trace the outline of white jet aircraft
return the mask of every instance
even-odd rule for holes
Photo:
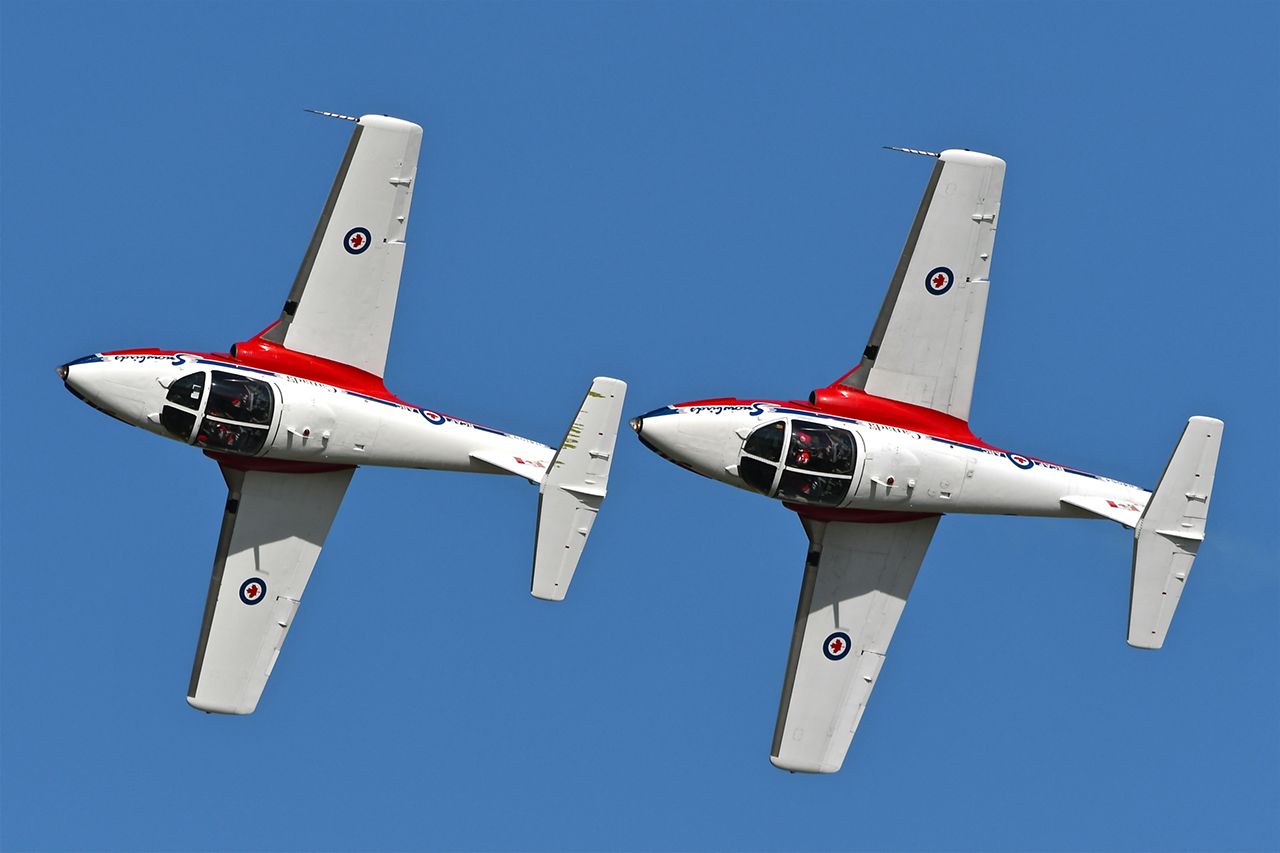
[[[1223,424],[1207,417],[1191,417],[1154,492],[987,444],[969,430],[968,419],[989,284],[988,279],[1006,163],[999,158],[969,151],[951,150],[932,155],[938,159],[859,365],[831,385],[814,391],[806,402],[724,398],[669,405],[630,421],[645,446],[693,472],[779,500],[798,514],[810,541],[771,753],[772,764],[790,771],[829,773],[841,768],[929,543],[943,513],[969,513],[1110,519],[1135,530],[1128,642],[1140,648],[1160,648],[1203,535]]]
[[[68,389],[89,405],[128,424],[201,448],[220,465],[229,490],[188,692],[188,703],[207,712],[249,714],[256,708],[332,522],[357,466],[372,465],[518,475],[540,486],[532,583],[532,595],[556,601],[564,597],[605,492],[626,385],[617,379],[595,378],[559,449],[405,402],[387,392],[383,377],[405,249],[405,236],[422,135],[420,126],[395,118],[369,115],[356,119],[354,132],[280,318],[261,333],[221,354],[155,349],[121,350],[90,355],[57,368]]]

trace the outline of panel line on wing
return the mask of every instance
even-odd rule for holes
[[[945,164],[940,161],[935,164],[884,300],[860,362],[849,374],[840,380],[841,384],[860,389],[865,388],[871,365],[875,360],[891,319],[907,271],[915,251],[934,194]]]
[[[276,343],[283,344],[289,326],[301,300],[335,208],[343,187],[365,126],[358,124],[355,128],[307,250],[281,313],[278,323],[262,334],[263,339]]]

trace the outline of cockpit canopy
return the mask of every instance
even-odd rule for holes
[[[160,421],[163,427],[176,438],[211,450],[252,455],[263,449],[274,412],[274,396],[270,383],[216,370],[210,373],[203,371],[187,375],[173,382],[169,387]]]
[[[757,428],[746,440],[739,466],[739,474],[748,486],[767,495],[787,501],[833,506],[842,503],[850,489],[856,454],[852,433],[824,424],[795,419],[776,421]]]

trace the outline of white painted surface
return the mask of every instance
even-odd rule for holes
[[[599,377],[594,380],[551,465],[541,486],[531,586],[531,595],[545,600],[562,600],[566,595],[597,514],[607,492],[607,486],[627,383],[611,378]]]
[[[823,523],[813,526],[817,536],[811,536],[811,550],[821,550],[814,577],[805,576],[771,759],[776,767],[799,772],[831,773],[840,769],[873,689],[894,632],[938,522],[937,517],[903,523]],[[831,653],[829,645],[838,644],[838,653]]]
[[[256,471],[227,473],[230,500],[239,501],[235,513],[225,515],[222,537],[229,539],[225,561],[214,566],[215,579],[221,569],[220,583],[209,591],[215,607],[206,613],[207,640],[201,657],[199,649],[188,703],[203,711],[246,715],[255,709],[292,621],[311,573],[354,471],[350,470],[310,474],[281,474]],[[248,603],[242,593],[246,584],[265,587]]]
[[[939,155],[940,174],[932,192],[923,199],[924,216],[914,246],[908,241],[893,280],[899,284],[895,297],[892,284],[879,320],[888,322],[879,338],[875,329],[868,344],[879,347],[873,359],[864,356],[859,369],[843,381],[874,395],[927,407],[968,421],[986,308],[990,269],[1005,171],[1004,160],[976,152],[948,150]],[[944,282],[938,293],[930,289],[931,275]]]
[[[1135,647],[1157,649],[1162,646],[1204,534],[1224,422],[1217,419],[1197,416],[1190,419],[1135,531],[1128,642]]]
[[[381,377],[384,372],[405,249],[405,237],[423,131],[417,124],[382,116],[363,116],[359,121],[360,137],[339,194],[320,241],[301,299],[282,341],[287,348],[354,366]],[[368,231],[368,247],[353,253],[343,241],[357,227]]]

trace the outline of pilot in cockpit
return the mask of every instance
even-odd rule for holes
[[[265,424],[270,422],[272,406],[271,392],[269,386],[259,381],[215,371],[213,375],[214,382],[212,398],[207,413],[215,417],[255,424]]]
[[[229,400],[230,413],[237,416],[233,419],[251,422],[257,422],[265,411],[269,410],[270,403],[269,399],[264,399],[261,390],[254,384],[247,384],[237,390]]]
[[[237,426],[206,419],[197,438],[199,444],[227,450],[237,450],[244,432],[243,428]]]
[[[803,428],[795,428],[793,432],[794,441],[790,459],[787,464],[799,467],[812,467],[828,469],[834,460],[832,443],[829,436],[824,432],[812,432]]]

